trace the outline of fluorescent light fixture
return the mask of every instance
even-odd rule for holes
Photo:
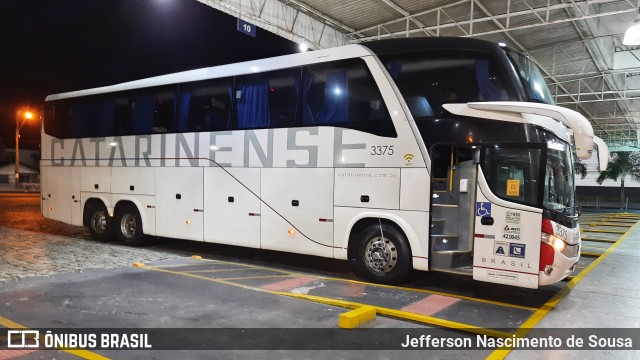
[[[636,14],[633,25],[627,29],[624,36],[623,43],[625,45],[640,45],[640,14]]]
[[[505,47],[508,45],[504,42],[498,42],[498,45],[501,47]]]

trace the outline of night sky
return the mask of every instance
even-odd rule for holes
[[[41,109],[45,96],[49,94],[113,84],[162,74],[296,52],[298,47],[293,43],[258,27],[256,39],[236,31],[236,18],[192,0],[0,0],[0,141],[7,148],[14,147],[15,115],[20,106]],[[39,124],[27,124],[21,131],[21,147],[37,149]]]

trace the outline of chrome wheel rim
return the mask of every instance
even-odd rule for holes
[[[368,241],[365,247],[365,260],[369,268],[376,272],[383,273],[387,273],[393,270],[397,263],[398,254],[396,246],[388,239],[380,237],[375,237]]]
[[[129,213],[128,213],[123,216],[121,220],[120,225],[121,234],[126,238],[132,238],[135,236],[137,228],[137,224],[135,216]]]
[[[95,212],[94,212],[90,220],[90,224],[91,228],[94,232],[98,234],[102,234],[105,233],[107,226],[107,221],[106,214],[104,210],[100,210]]]

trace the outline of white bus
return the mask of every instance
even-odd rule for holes
[[[41,149],[42,213],[46,218],[87,227],[97,240],[115,239],[134,246],[153,236],[209,242],[352,260],[358,275],[380,283],[401,283],[413,269],[468,274],[481,281],[533,288],[557,282],[571,273],[580,255],[580,239],[574,197],[573,150],[582,160],[590,157],[594,139],[590,123],[577,112],[555,106],[538,70],[526,57],[489,42],[459,38],[417,38],[380,41],[176,73],[116,85],[52,95],[46,97]],[[606,145],[599,152],[606,159]],[[577,146],[571,147],[571,133]]]

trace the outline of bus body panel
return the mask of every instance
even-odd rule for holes
[[[80,188],[82,192],[99,193],[111,193],[111,167],[100,167],[90,166],[88,167],[83,167]],[[72,165],[71,168],[78,168]]]
[[[203,241],[203,169],[199,167],[158,167],[155,172],[156,178],[156,235],[165,237],[180,238],[199,241]]]
[[[70,203],[72,189],[70,185],[70,179],[71,167],[64,167],[42,166],[41,169],[43,178],[48,180],[44,182],[41,190],[43,203],[43,214],[46,218],[67,223],[71,223],[71,201]]]
[[[335,206],[373,208],[395,210],[399,209],[400,196],[400,169],[396,168],[337,168],[335,172]]]
[[[261,247],[265,249],[286,251],[305,254],[331,257],[333,252],[333,184],[334,168],[263,168],[261,172],[261,196],[263,201],[261,213]]]
[[[155,172],[154,168],[148,167],[111,167],[111,193],[116,194],[143,195],[155,195]]]
[[[261,170],[257,168],[233,168],[209,167],[204,169],[204,241],[224,244],[245,246],[255,248],[260,248],[261,203],[260,198],[261,194],[260,189]]]
[[[400,168],[400,210],[429,211],[431,183],[430,182],[430,175],[426,168]],[[411,160],[407,158],[407,163],[410,164]]]
[[[473,278],[477,280],[536,289],[539,285],[538,272],[540,257],[540,225],[542,221],[542,211],[529,206],[508,202],[495,196],[490,190],[480,167],[478,177],[475,217],[475,237],[473,265]],[[492,217],[492,224],[482,225],[482,217]]]

